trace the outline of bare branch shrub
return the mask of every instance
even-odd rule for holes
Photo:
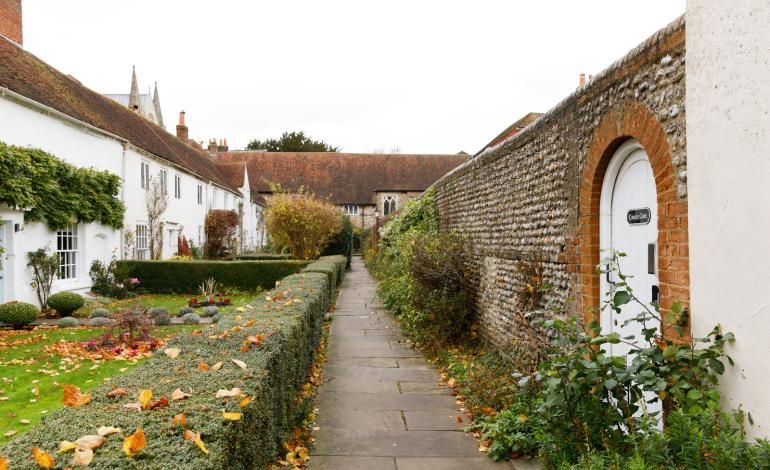
[[[167,208],[169,199],[168,195],[164,190],[160,176],[151,182],[150,187],[145,196],[146,210],[147,208],[149,248],[150,258],[154,260],[160,259],[162,255],[163,227],[161,219]]]

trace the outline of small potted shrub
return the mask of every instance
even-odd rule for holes
[[[111,314],[109,310],[102,308],[96,308],[90,313],[89,318],[93,319],[94,318],[110,318]]]
[[[76,293],[64,291],[49,296],[47,303],[49,307],[57,311],[58,314],[64,317],[69,316],[74,312],[84,306],[85,302],[84,298]]]
[[[169,325],[171,322],[171,318],[169,314],[167,313],[161,313],[159,314],[154,316],[153,319],[155,325],[158,326],[162,326]]]
[[[61,328],[70,328],[79,326],[79,323],[77,319],[73,317],[69,316],[61,318],[57,322],[57,326]]]
[[[35,305],[22,302],[11,302],[0,305],[0,322],[15,327],[22,327],[28,325],[38,318],[39,311]]]
[[[166,308],[162,307],[154,307],[149,310],[150,317],[155,318],[161,315],[169,316],[168,310]]]
[[[194,308],[190,306],[186,307],[184,307],[180,308],[177,315],[181,317],[189,313],[193,313],[194,312]]]
[[[200,316],[194,313],[188,313],[182,317],[182,320],[184,324],[199,324],[200,322]]]
[[[208,306],[203,309],[203,316],[206,317],[212,317],[218,314],[218,307],[214,306]]]
[[[94,327],[104,327],[109,326],[112,324],[112,320],[108,317],[104,317],[98,316],[100,317],[91,317],[88,323],[89,326]]]

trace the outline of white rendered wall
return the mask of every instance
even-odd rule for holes
[[[745,0],[738,2],[719,2],[711,0],[688,0],[686,23],[686,87],[690,258],[693,334],[702,336],[718,323],[727,331],[735,332],[737,340],[729,352],[737,365],[728,369],[721,383],[726,406],[751,412],[756,424],[747,428],[751,436],[770,436],[770,272],[770,27],[770,3],[765,0]]]

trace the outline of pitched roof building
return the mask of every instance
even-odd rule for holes
[[[136,67],[132,67],[132,80],[129,94],[105,94],[105,96],[135,112],[151,122],[165,129],[160,103],[157,83],[155,81],[154,90],[151,94],[148,88],[147,94],[140,94],[135,68]]]

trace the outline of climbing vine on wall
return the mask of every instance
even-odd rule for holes
[[[0,142],[0,202],[16,208],[25,210],[25,222],[44,222],[53,230],[64,227],[69,223],[78,222],[86,223],[95,222],[116,228],[122,228],[125,209],[123,204],[117,197],[120,190],[120,177],[105,171],[98,171],[91,168],[79,168],[65,162],[50,154],[38,149],[31,149],[13,146]]]

